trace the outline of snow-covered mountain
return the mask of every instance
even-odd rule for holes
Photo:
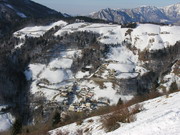
[[[31,85],[29,91],[32,96],[31,102],[36,103],[31,107],[36,109],[37,112],[40,108],[44,115],[50,113],[52,108],[60,107],[63,114],[64,113],[75,111],[80,112],[86,110],[91,111],[101,106],[117,104],[119,99],[128,100],[138,93],[143,93],[154,89],[161,91],[170,91],[174,85],[179,89],[179,55],[180,50],[179,46],[180,36],[180,26],[163,26],[151,24],[139,24],[134,28],[121,28],[121,25],[84,22],[82,21],[69,24],[66,22],[61,20],[46,26],[36,26],[26,27],[14,33],[14,37],[18,38],[19,42],[14,47],[14,51],[23,50],[23,55],[27,51],[31,61],[24,72],[27,80]],[[41,108],[42,101],[43,99],[43,108]]]
[[[40,124],[49,121],[56,110],[60,115],[62,122],[67,116],[73,112],[88,113],[102,107],[116,104],[120,101],[128,101],[136,95],[142,95],[154,91],[162,92],[174,91],[180,88],[180,26],[172,25],[162,25],[134,23],[125,28],[126,25],[110,24],[98,19],[93,19],[86,17],[70,17],[66,14],[62,14],[29,0],[0,0],[0,38],[1,43],[0,49],[0,132],[9,129],[16,120],[20,120],[24,125],[29,124]],[[126,9],[118,10],[106,9],[93,15],[98,18],[121,23],[136,22],[161,22],[174,23],[179,21],[179,4],[161,8],[146,6],[133,9]],[[138,114],[138,121],[127,127],[133,131],[139,128],[135,126],[139,124],[146,128],[146,125],[140,124],[145,122],[144,115],[149,114],[153,109],[158,111],[158,108],[153,108],[156,100],[151,101],[151,103],[144,103],[146,110],[142,112],[142,116]],[[166,114],[165,109],[159,114],[174,120],[174,115],[178,116],[179,121],[179,115],[177,110],[173,110],[172,114],[169,110]],[[94,121],[92,133],[96,133],[98,127],[100,133],[104,133],[99,122],[99,117],[95,117]],[[153,117],[147,117],[150,121],[155,121],[159,124],[163,124],[154,117],[161,119],[158,114],[152,111]],[[172,109],[160,103],[159,108]],[[171,105],[178,93],[172,99],[167,99]],[[76,130],[76,126],[69,125],[63,128],[71,127]],[[79,128],[87,127],[87,121]],[[176,128],[174,122],[179,124],[175,119],[171,124]],[[121,130],[125,133],[131,130]],[[152,128],[154,123],[149,123]],[[114,133],[119,135],[119,131]],[[158,104],[160,99],[165,100],[159,97]],[[174,108],[178,104],[174,104]]]
[[[116,22],[122,24],[124,24],[134,22],[145,22],[164,23],[179,23],[180,19],[180,3],[172,5],[165,7],[159,8],[152,6],[142,6],[137,8],[131,9],[111,9],[109,8],[100,10],[100,11],[92,13],[90,16],[93,18],[103,19],[112,22]]]
[[[117,104],[120,99],[124,101],[130,99],[135,95],[144,93],[155,90],[160,91],[169,91],[180,88],[179,66],[180,64],[180,26],[145,24],[139,24],[135,27],[131,28],[125,28],[120,25],[114,24],[93,23],[85,22],[82,20],[77,20],[73,23],[69,23],[62,20],[46,25],[28,26],[15,32],[9,41],[4,41],[4,45],[12,47],[9,51],[1,49],[2,53],[0,67],[0,86],[4,89],[0,89],[0,99],[2,106],[8,106],[8,112],[0,111],[2,114],[0,118],[5,124],[4,128],[8,128],[16,115],[11,116],[14,112],[13,108],[18,108],[16,114],[22,114],[24,122],[30,121],[36,123],[44,121],[48,119],[53,110],[59,111],[62,114],[66,114],[69,112],[77,112],[92,111],[100,107]],[[28,106],[27,109],[24,105]],[[31,113],[30,117],[28,113]]]
[[[138,78],[150,72],[149,66],[148,68],[145,62],[150,60],[144,60],[140,57],[144,51],[152,52],[168,48],[175,45],[180,39],[180,26],[162,26],[150,24],[140,24],[135,28],[131,29],[127,28],[123,28],[119,25],[100,24],[92,23],[85,23],[87,22],[69,24],[63,21],[59,21],[54,23],[49,26],[43,26],[27,27],[18,31],[14,33],[14,37],[15,36],[22,39],[26,36],[33,37],[39,37],[43,35],[47,30],[56,26],[61,28],[55,32],[53,36],[56,37],[63,37],[68,34],[72,34],[78,32],[90,32],[95,33],[100,35],[97,40],[101,43],[109,46],[110,50],[105,56],[100,58],[99,65],[100,64],[97,68],[92,61],[84,65],[75,72],[72,69],[75,65],[77,59],[80,59],[82,61],[86,61],[83,55],[86,48],[86,45],[81,48],[71,48],[58,50],[54,53],[59,53],[58,57],[53,58],[48,64],[35,63],[29,64],[29,69],[25,72],[28,80],[33,80],[31,91],[34,94],[41,92],[49,101],[65,102],[66,101],[65,97],[62,98],[56,95],[64,92],[68,89],[72,89],[75,82],[78,88],[72,103],[80,103],[83,97],[84,96],[80,96],[82,92],[86,90],[91,96],[91,101],[96,100],[100,102],[99,98],[106,98],[109,100],[109,104],[116,104],[121,97],[127,93],[132,96],[133,94],[137,92],[140,88],[136,86],[138,84],[130,82],[130,84],[133,86],[129,87],[129,83],[122,85],[120,84],[114,84],[113,79],[121,81],[126,80],[126,81],[130,80],[134,78]],[[179,82],[179,78],[174,75],[173,80],[167,88],[168,90],[172,82]],[[23,42],[14,47],[17,48],[23,46]],[[102,84],[102,86],[96,84],[99,80]],[[128,44],[131,44],[131,47],[128,47]],[[113,47],[114,44],[117,44],[117,46]],[[95,69],[93,73],[91,69]],[[99,91],[103,90],[103,94]],[[87,54],[91,56],[91,53]]]
[[[180,3],[178,4],[176,4],[168,6],[162,8],[162,10],[166,15],[167,17],[171,19],[179,22],[180,20]]]

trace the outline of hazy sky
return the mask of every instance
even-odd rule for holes
[[[73,15],[85,15],[98,10],[109,7],[110,8],[130,8],[137,7],[143,5],[148,5],[160,7],[178,3],[180,2],[180,0],[32,0],[34,1],[41,4],[45,5],[51,8],[61,12],[63,13],[67,13]]]

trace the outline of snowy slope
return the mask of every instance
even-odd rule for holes
[[[14,33],[14,36],[20,38],[24,38],[26,36],[35,37],[39,37],[43,35],[44,33],[53,28],[56,26],[62,27],[66,25],[67,25],[67,23],[63,21],[59,20],[61,21],[58,21],[46,26],[38,26],[26,27]]]
[[[89,128],[90,130],[82,134],[86,135],[90,135],[88,134],[97,135],[106,135],[104,134],[111,135],[162,135],[179,135],[180,133],[180,127],[179,129],[180,121],[180,92],[175,92],[177,93],[170,94],[168,97],[164,96],[150,100],[140,103],[144,105],[143,106],[144,110],[136,115],[137,120],[134,122],[128,124],[124,124],[119,128],[113,132],[105,133],[103,129],[100,121],[100,117],[95,117],[89,118],[83,121],[83,123],[79,126],[75,123],[62,127],[56,129],[49,132],[51,135],[55,135],[57,134],[59,130],[64,131],[68,131],[70,135],[71,135],[75,134],[78,129],[85,131],[85,130]]]
[[[41,93],[45,96],[47,100],[52,101],[63,101],[61,100],[65,98],[57,98],[60,96],[58,96],[61,92],[60,88],[65,86],[64,82],[65,82],[68,80],[73,79],[73,76],[71,70],[70,70],[73,60],[72,60],[74,55],[78,53],[74,51],[73,52],[71,51],[68,53],[67,51],[66,54],[61,54],[64,56],[69,56],[69,58],[65,58],[63,57],[55,59],[52,60],[48,65],[35,63],[29,65],[29,69],[25,71],[25,73],[27,80],[32,80],[33,81],[31,87],[31,93],[38,96],[39,93]],[[68,84],[67,82],[66,84]]]
[[[52,49],[47,50],[47,55],[49,60],[46,64],[40,63],[31,63],[25,73],[27,80],[32,81],[30,88],[30,93],[33,97],[32,102],[38,103],[33,106],[36,110],[40,105],[42,99],[45,112],[48,108],[51,112],[51,107],[62,107],[63,113],[67,113],[69,111],[81,112],[85,110],[93,110],[101,106],[117,104],[120,98],[124,101],[132,98],[136,93],[139,87],[136,85],[141,81],[141,77],[149,74],[151,70],[145,65],[150,61],[144,61],[140,59],[140,54],[144,52],[148,53],[157,50],[167,48],[171,46],[174,46],[177,41],[180,41],[180,26],[163,26],[151,24],[138,24],[136,28],[121,28],[121,25],[82,22],[69,24],[63,21],[59,21],[47,26],[43,26],[27,27],[14,33],[15,37],[24,38],[25,36],[36,37],[40,37],[47,31],[55,26],[59,26],[50,38],[56,39],[61,39],[57,45],[52,45]],[[90,57],[82,57],[87,54],[85,49],[90,48],[92,52],[94,51],[96,57],[96,50],[90,46],[84,47],[73,47],[67,45],[70,44],[65,42],[67,34],[72,34],[72,39],[77,36],[75,32],[84,32],[86,35],[85,31],[96,33],[100,36],[96,39],[100,42],[98,45],[104,47],[108,47],[107,52],[102,52],[101,60],[101,64],[96,67],[93,62],[85,62],[86,58],[91,61]],[[87,128],[90,124],[93,134],[105,134],[102,129],[99,117],[93,118],[95,123],[89,123],[87,127],[87,121],[79,128]],[[179,82],[179,76],[174,74],[173,68],[172,71],[166,76],[162,78],[163,86],[168,87],[174,82]],[[66,129],[72,129],[73,133],[77,128],[76,124],[63,127]],[[66,45],[67,49],[56,49],[64,44]],[[57,55],[51,56],[52,50],[56,54]],[[80,66],[75,64],[79,61]],[[73,68],[78,68],[74,72]],[[143,88],[144,83],[140,84]]]
[[[78,31],[88,31],[98,33],[101,35],[99,39],[99,41],[105,44],[120,44],[125,40],[129,40],[136,48],[141,50],[142,51],[145,49],[151,50],[155,50],[162,49],[175,44],[176,42],[180,40],[180,26],[162,26],[150,24],[140,24],[136,27],[138,28],[131,29],[131,32],[127,32],[130,30],[126,28],[121,28],[121,26],[119,25],[101,24],[81,23],[76,23],[65,26],[61,29],[55,33],[55,36],[61,36],[65,34],[66,33],[72,33]]]
[[[121,134],[126,135],[153,135],[151,134],[160,135],[179,135],[180,133],[180,127],[179,129],[180,121],[180,93],[178,92],[179,93],[171,94],[168,98],[164,96],[153,100],[147,101],[143,103],[144,105],[145,111],[141,112],[142,113],[137,114],[137,121],[134,122],[130,124],[128,124],[121,128],[111,133],[108,133],[108,135],[117,135]]]
[[[61,28],[62,27],[66,25],[67,25],[67,23],[63,21],[60,20],[60,21],[55,22],[50,24],[46,26],[36,26],[26,27],[18,31],[14,32],[14,34],[13,35],[18,38],[21,39],[25,39],[26,35],[28,37],[38,37],[42,36],[49,30],[56,27],[57,26]],[[17,48],[21,48],[21,46],[23,46],[25,41],[21,40],[23,41],[20,41],[17,45],[16,44],[14,48],[17,49]]]
[[[145,49],[154,50],[162,49],[175,44],[176,42],[180,40],[180,27],[178,26],[161,26],[149,24],[142,24],[137,27],[137,28],[133,30],[132,35],[132,42],[138,49],[143,50]]]
[[[61,35],[60,36],[65,34],[66,33],[72,33],[78,31],[88,31],[96,33],[100,33],[98,34],[102,35],[100,39],[99,38],[100,42],[110,44],[115,44],[121,42],[122,42],[123,37],[121,35],[121,26],[119,25],[100,24],[84,23],[73,23],[75,24],[66,25],[68,26],[64,27],[55,33],[55,36]]]
[[[176,4],[171,5],[164,7],[162,7],[163,12],[170,18],[174,19],[175,20],[179,20],[180,18],[180,3],[178,3]]]
[[[32,79],[31,92],[34,95],[41,95],[45,97],[48,101],[52,101],[63,102],[67,101],[67,97],[63,97],[64,93],[68,93],[72,88],[74,83],[78,81],[78,93],[76,93],[78,97],[74,97],[72,103],[78,103],[82,101],[86,96],[84,95],[90,95],[91,99],[95,101],[101,101],[101,98],[109,99],[110,104],[116,104],[120,98],[126,100],[132,97],[128,95],[117,94],[119,87],[113,84],[113,80],[116,79],[116,80],[125,79],[135,78],[149,72],[149,71],[143,67],[144,62],[140,61],[139,58],[138,53],[135,53],[125,45],[122,43],[125,41],[129,42],[133,46],[141,51],[147,50],[151,51],[165,48],[173,45],[180,40],[180,26],[162,26],[150,24],[140,24],[134,29],[123,28],[119,25],[105,24],[95,24],[83,22],[84,23],[78,23],[68,24],[63,21],[59,21],[47,26],[27,27],[15,33],[16,36],[23,37],[26,35],[29,36],[34,36],[38,37],[43,34],[49,29],[57,25],[62,27],[53,35],[56,36],[62,36],[67,33],[73,33],[79,31],[87,31],[97,33],[101,36],[97,39],[102,43],[107,44],[111,46],[111,44],[120,44],[120,45],[113,47],[110,47],[110,51],[105,59],[103,64],[93,73],[78,71],[77,73],[73,73],[71,69],[75,60],[75,56],[81,57],[82,50],[68,50],[61,52],[56,52],[62,55],[50,61],[47,65],[43,64],[34,63],[29,65],[29,69],[25,71],[28,80]],[[99,81],[106,82],[100,87],[96,82],[100,80],[92,77],[95,76],[103,79],[102,80]],[[91,65],[88,66],[91,68]]]
[[[149,24],[140,24],[135,28],[131,29],[125,28],[121,28],[121,26],[119,25],[107,24],[85,23],[87,22],[82,23],[78,23],[68,24],[66,22],[62,21],[58,21],[56,22],[51,24],[47,26],[38,26],[26,27],[14,33],[15,38],[16,37],[23,38],[26,36],[33,37],[39,37],[52,28],[56,27],[54,26],[58,26],[61,28],[53,35],[56,36],[62,36],[67,33],[71,33],[79,31],[87,31],[96,33],[100,34],[100,36],[98,40],[102,43],[107,44],[122,44],[123,41],[127,41],[127,40],[134,46],[142,51],[146,49],[151,50],[156,50],[166,48],[166,47],[174,45],[176,42],[180,40],[180,26],[164,26]]]

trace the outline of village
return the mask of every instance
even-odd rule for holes
[[[113,60],[108,60],[98,68],[98,70],[93,74],[84,76],[83,78],[77,78],[68,80],[64,80],[64,82],[58,83],[57,84],[51,83],[48,80],[44,79],[40,79],[37,83],[37,88],[46,90],[51,91],[49,90],[58,92],[55,96],[54,94],[53,100],[48,102],[50,102],[52,106],[52,108],[60,106],[61,110],[64,112],[80,112],[87,111],[89,112],[97,109],[97,108],[110,105],[111,103],[110,99],[106,97],[102,97],[94,98],[95,87],[89,87],[86,85],[81,85],[81,83],[85,80],[90,81],[88,80],[92,80],[97,84],[96,86],[103,90],[107,87],[103,84],[106,82],[111,82],[114,88],[116,86],[113,85],[122,85],[123,88],[123,84],[118,84],[116,76],[123,73],[124,72],[120,73],[114,69],[108,69],[108,65],[111,64],[122,64],[117,61]],[[91,66],[87,66],[80,72],[89,72],[92,67]],[[135,70],[133,68],[132,74],[136,74]],[[66,85],[59,85],[62,83],[66,83]],[[61,86],[55,88],[54,86]],[[55,99],[57,99],[62,99],[59,101]],[[48,105],[49,109],[50,105]]]

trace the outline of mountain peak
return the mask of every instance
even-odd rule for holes
[[[166,6],[164,7],[174,7],[172,6],[180,7],[180,3],[175,3],[177,4],[174,4]]]
[[[158,7],[146,5],[142,5],[138,7],[141,8],[156,8]]]
[[[112,22],[116,22],[122,24],[133,22],[146,22],[165,23],[175,23],[180,22],[180,3],[176,3],[178,4],[171,5],[161,8],[160,8],[153,6],[143,5],[139,7],[131,9],[113,9],[109,8],[103,9],[90,15],[92,18],[101,19]]]

